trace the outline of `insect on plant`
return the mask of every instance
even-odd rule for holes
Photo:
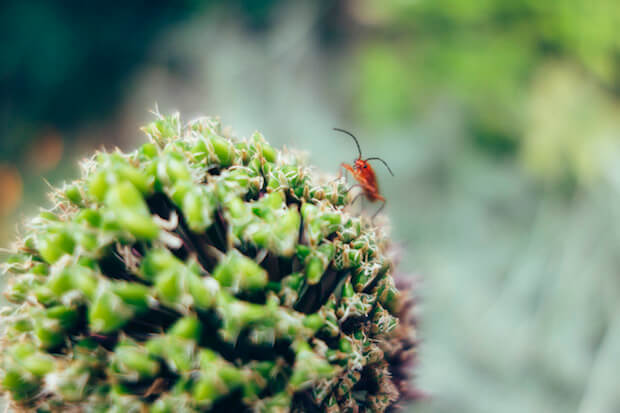
[[[358,158],[353,161],[353,166],[346,163],[341,163],[341,167],[350,172],[358,183],[349,188],[349,191],[357,186],[361,187],[362,192],[353,199],[352,203],[356,201],[362,195],[371,202],[382,201],[381,207],[373,214],[373,218],[380,213],[386,204],[386,199],[380,194],[377,179],[374,170],[368,161],[377,160],[383,163],[391,175],[394,176],[393,172],[385,160],[378,157],[370,157],[362,160],[362,153],[360,145],[357,138],[351,133],[343,129],[338,128],[334,128],[335,131],[341,132],[346,134],[353,138],[358,150]]]

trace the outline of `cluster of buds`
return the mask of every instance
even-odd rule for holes
[[[83,162],[83,177],[52,192],[54,207],[33,219],[4,266],[8,275],[5,296],[14,304],[1,311],[0,387],[16,410],[46,412],[68,410],[103,412],[188,412],[233,409],[262,412],[331,412],[384,411],[395,406],[408,391],[407,363],[415,354],[414,324],[408,315],[409,299],[395,287],[388,237],[370,219],[350,213],[348,191],[344,179],[328,180],[311,172],[296,154],[276,151],[258,132],[246,141],[229,136],[215,119],[203,118],[182,126],[178,115],[159,118],[143,129],[150,141],[131,153],[101,153]]]

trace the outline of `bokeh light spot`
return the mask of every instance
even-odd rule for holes
[[[0,217],[9,215],[14,211],[21,201],[23,192],[23,184],[21,176],[18,171],[17,168],[12,165],[6,164],[0,164]]]
[[[62,158],[64,147],[62,136],[56,131],[52,129],[45,132],[37,139],[33,143],[30,147],[27,157],[29,166],[38,172],[45,172],[53,169],[58,165]]]

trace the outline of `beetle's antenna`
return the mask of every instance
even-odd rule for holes
[[[394,176],[394,174],[391,169],[387,163],[387,162],[382,159],[378,157],[371,157],[369,158],[368,158],[364,161],[374,160],[378,160],[382,162],[386,167],[392,176]]]
[[[359,155],[358,159],[361,159],[362,157],[362,153],[361,148],[357,139],[353,134],[343,129],[337,128],[333,128],[333,130],[341,132],[346,134],[352,137],[354,140],[358,149]]]

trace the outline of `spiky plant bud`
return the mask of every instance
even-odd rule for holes
[[[132,153],[100,153],[83,163],[83,177],[53,192],[55,207],[30,221],[25,237],[16,243],[14,254],[3,264],[9,276],[4,295],[15,304],[1,312],[2,338],[0,346],[0,384],[15,409],[42,411],[142,412],[249,411],[264,412],[353,411],[384,411],[395,406],[408,390],[408,364],[415,352],[414,326],[407,312],[410,306],[406,295],[395,287],[389,241],[382,228],[369,219],[352,214],[345,179],[328,180],[312,173],[296,154],[274,150],[258,132],[247,141],[230,137],[215,119],[203,118],[182,126],[178,116],[159,117],[143,129],[151,141]]]

